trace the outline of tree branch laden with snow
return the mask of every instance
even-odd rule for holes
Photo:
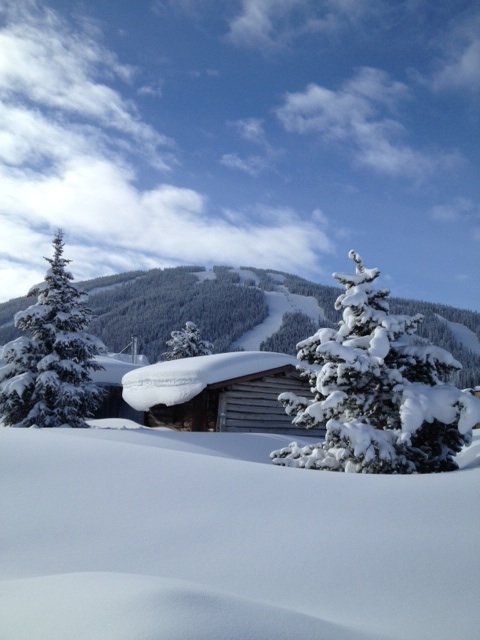
[[[213,352],[213,344],[207,341],[202,339],[201,333],[196,324],[188,320],[183,330],[171,332],[171,339],[166,344],[171,350],[162,354],[164,360],[173,360],[204,355],[211,355]]]
[[[320,365],[318,372],[303,366],[304,375],[309,378],[315,398],[309,403],[291,393],[282,393],[279,398],[289,415],[295,415],[293,423],[306,429],[326,424],[326,441],[301,450],[295,443],[271,454],[274,464],[320,469],[374,473],[402,473],[444,471],[457,468],[453,456],[471,441],[471,430],[480,420],[480,401],[468,392],[459,390],[448,381],[448,376],[462,367],[447,350],[431,345],[414,347],[409,340],[423,320],[423,316],[389,315],[388,289],[375,290],[371,285],[380,274],[379,269],[366,269],[359,255],[352,250],[348,255],[355,263],[355,274],[335,273],[335,277],[346,289],[336,300],[335,307],[343,312],[338,330],[323,328],[297,345],[297,358],[311,365]]]
[[[66,267],[70,261],[63,257],[63,234],[60,230],[53,239],[54,257],[45,259],[50,263],[44,282],[32,288],[29,295],[37,295],[37,303],[16,314],[14,320],[15,326],[25,332],[25,335],[5,345],[2,356],[6,364],[0,368],[0,411],[5,425],[19,427],[86,427],[85,418],[92,417],[104,393],[91,381],[90,372],[103,368],[93,358],[106,350],[103,343],[85,330],[93,314],[86,305],[88,295],[71,283],[73,277]]]

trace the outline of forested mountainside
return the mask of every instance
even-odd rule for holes
[[[339,319],[334,303],[341,290],[335,287],[317,284],[287,273],[247,267],[237,268],[215,266],[211,272],[200,266],[130,272],[77,283],[89,293],[89,304],[95,315],[89,330],[102,339],[111,352],[120,352],[126,348],[134,334],[139,337],[139,349],[152,363],[161,360],[172,331],[181,329],[188,320],[197,324],[204,338],[213,343],[215,352],[225,352],[239,347],[231,346],[245,334],[264,322],[272,311],[268,304],[269,296],[285,294],[298,301],[302,297],[316,299],[319,308],[318,319],[294,309],[285,313],[276,330],[262,339],[258,345],[259,349],[296,354],[296,343],[311,335],[321,326],[334,326]],[[389,297],[391,313],[423,314],[425,319],[415,340],[430,342],[448,349],[464,366],[454,382],[463,388],[480,385],[480,313],[431,303]],[[12,324],[15,313],[33,303],[35,299],[23,297],[0,304],[0,345],[20,335]]]

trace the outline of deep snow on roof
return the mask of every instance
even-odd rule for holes
[[[142,355],[138,355],[136,363],[132,363],[131,356],[120,354],[110,353],[96,356],[95,361],[103,367],[101,370],[92,372],[90,375],[93,381],[97,384],[116,385],[120,386],[123,376],[128,372],[145,366],[149,364],[148,359]]]
[[[289,365],[297,365],[299,361],[293,356],[272,352],[250,351],[207,355],[162,362],[131,371],[122,377],[123,396],[127,403],[138,411],[145,411],[157,404],[174,405],[186,402],[196,396],[208,385]]]

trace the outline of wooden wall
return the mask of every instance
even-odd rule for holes
[[[217,431],[254,432],[265,432],[284,433],[294,436],[313,437],[323,440],[325,433],[325,429],[317,428],[313,430],[298,429],[292,423],[293,416],[288,416],[278,399],[280,393],[289,391],[308,398],[312,397],[307,383],[294,373],[267,376],[261,379],[235,383],[226,389],[220,391],[217,426]]]

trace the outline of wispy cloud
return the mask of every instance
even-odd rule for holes
[[[433,206],[430,211],[430,217],[438,224],[448,224],[458,232],[458,231],[465,237],[476,242],[480,242],[480,203],[476,203],[469,198],[459,197],[454,199],[450,202]],[[466,275],[461,278],[457,276],[458,280],[467,279]],[[468,251],[466,244],[465,251]],[[468,280],[472,277],[468,275]]]
[[[259,266],[309,270],[313,273],[319,269],[318,260],[319,253],[328,241],[314,219],[305,221],[293,210],[275,215],[253,218],[250,211],[237,213],[234,220],[229,215],[219,216],[211,212],[206,197],[193,190],[162,183],[150,191],[138,191],[129,172],[105,160],[83,157],[70,164],[61,175],[25,181],[12,174],[9,181],[4,173],[0,179],[9,213],[0,215],[1,226],[7,233],[0,233],[0,255],[24,261],[28,266],[23,275],[31,279],[35,265],[38,279],[45,269],[41,256],[46,254],[46,240],[52,229],[61,226],[75,241],[68,254],[74,261],[76,277],[86,278],[107,272],[190,263],[255,264]],[[25,246],[25,255],[20,255],[18,246],[12,247],[11,239],[22,235],[25,228],[29,228],[30,240]],[[24,291],[9,291],[4,282],[2,297],[24,294],[33,282],[26,282]],[[28,250],[33,245],[40,247],[38,256],[29,255]],[[93,252],[89,246],[100,242],[102,248]]]
[[[256,118],[245,118],[229,123],[236,131],[241,139],[252,144],[261,149],[261,153],[250,154],[243,157],[236,153],[229,153],[222,156],[220,161],[224,166],[244,172],[251,176],[256,177],[266,170],[273,169],[277,158],[282,154],[282,151],[273,147],[268,141],[264,128],[263,120]]]
[[[255,118],[248,118],[246,119],[241,119],[233,123],[241,137],[250,142],[263,146],[267,145],[263,122],[261,119]]]
[[[276,110],[276,114],[287,131],[303,134],[316,133],[326,142],[340,145],[349,152],[357,163],[381,173],[393,176],[404,176],[421,179],[440,166],[455,164],[458,160],[455,154],[431,154],[418,150],[404,142],[407,132],[398,117],[399,105],[410,97],[408,87],[404,84],[393,80],[382,70],[371,68],[361,68],[354,77],[347,81],[336,91],[314,84],[308,85],[304,92],[286,93],[283,105]]]
[[[438,222],[448,223],[455,222],[476,222],[480,221],[480,205],[476,205],[471,199],[459,197],[453,200],[449,203],[433,206],[430,213],[432,219]]]
[[[264,0],[262,3],[257,0],[243,0],[242,5],[242,12],[231,20],[226,40],[235,45],[256,47],[263,48],[270,48],[276,45],[278,41],[274,34],[273,15],[275,13],[283,15],[290,9],[293,4],[293,0],[286,0],[285,2],[275,3],[274,0]],[[278,6],[275,12],[275,4]]]
[[[145,95],[153,97],[158,97],[162,96],[162,82],[152,83],[143,85],[136,90],[139,95]]]
[[[250,155],[243,158],[234,152],[229,154],[224,154],[220,160],[221,164],[231,169],[238,170],[251,176],[255,177],[270,167],[270,164],[266,158],[258,155]]]
[[[57,155],[57,148],[46,135],[41,139],[42,133],[50,133],[55,141],[60,142],[62,136],[71,140],[73,131],[91,144],[96,136],[103,145],[107,142],[106,131],[117,136],[116,145],[133,150],[141,149],[141,154],[155,166],[166,170],[172,161],[172,141],[142,121],[132,103],[126,100],[108,84],[117,79],[129,83],[135,74],[133,68],[120,63],[112,52],[106,49],[85,30],[75,32],[51,10],[28,0],[15,3],[7,1],[1,10],[6,25],[0,30],[0,87],[4,117],[0,121],[0,134],[8,138],[9,145],[24,146],[28,136],[37,147],[50,148],[50,156]],[[21,124],[20,141],[15,142],[19,137],[11,126],[12,121]],[[34,120],[40,126],[37,131],[28,131]]]
[[[289,45],[297,38],[310,32],[332,33],[337,31],[344,25],[360,19],[377,5],[376,0],[325,0],[321,3],[316,0],[241,0],[241,11],[230,20],[226,40],[233,45],[260,49],[266,51],[277,50]]]
[[[444,53],[438,64],[439,68],[432,78],[432,85],[435,90],[450,89],[465,89],[477,91],[480,89],[480,10],[475,15],[471,16],[460,25],[453,29],[451,33],[445,38],[443,45]]]
[[[250,212],[238,213],[235,221],[224,215],[198,191],[164,182],[165,173],[176,166],[174,142],[145,122],[135,104],[123,97],[118,87],[125,82],[134,96],[135,71],[102,46],[100,38],[91,29],[73,28],[52,11],[31,0],[4,3],[0,11],[4,26],[0,29],[0,270],[2,274],[2,300],[25,294],[32,284],[42,279],[46,268],[43,256],[50,255],[52,234],[59,226],[65,230],[75,278],[82,279],[125,270],[190,263],[258,264],[270,267],[317,270],[319,251],[315,236],[315,223],[290,210],[288,216],[271,216],[268,222],[250,218]],[[162,178],[148,190],[140,186],[133,159],[149,163]],[[251,141],[262,141],[261,124],[252,120],[237,124],[239,133]],[[250,164],[259,170],[265,160],[260,156]]]
[[[196,69],[191,69],[188,73],[190,77],[195,78],[203,78],[205,77],[210,78],[220,78],[220,72],[218,69],[208,68],[200,70]]]
[[[317,251],[323,254],[334,254],[335,245],[327,231],[328,225],[327,216],[318,210],[314,210],[310,216],[303,217],[302,221],[297,211],[290,207],[275,207],[262,204],[256,204],[243,211],[228,209],[224,211],[225,218],[232,227],[238,229],[239,233],[238,239],[241,243],[250,244],[252,251],[249,257],[256,261],[250,264],[268,267],[273,265],[277,268],[285,270],[285,249],[289,258],[288,268],[296,273],[300,270],[309,271],[317,276],[323,272],[316,255]],[[256,225],[246,222],[246,216],[251,220],[256,220]],[[239,264],[240,256],[236,256],[235,263]],[[300,255],[302,251],[306,251],[304,255]]]

